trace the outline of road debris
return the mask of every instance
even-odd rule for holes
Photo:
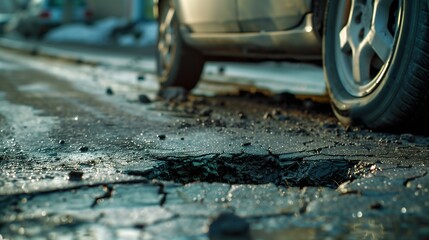
[[[248,222],[244,219],[232,213],[221,213],[217,218],[213,220],[209,227],[208,235],[210,240],[251,240],[250,231],[250,226]]]
[[[85,153],[83,152],[88,152],[89,151],[89,147],[85,146],[81,146],[79,149],[79,151]]]
[[[144,104],[148,104],[152,102],[151,101],[145,94],[140,94],[138,97],[139,102]]]
[[[84,173],[80,171],[71,171],[68,176],[70,181],[81,181]]]
[[[108,95],[112,95],[115,93],[113,91],[109,86],[106,90],[106,94]]]

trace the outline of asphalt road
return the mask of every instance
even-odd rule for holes
[[[336,239],[429,239],[429,178],[428,173],[429,137],[407,134],[376,133],[366,129],[344,127],[339,124],[327,104],[296,98],[289,94],[274,93],[242,82],[202,81],[194,93],[188,96],[178,89],[170,89],[159,96],[156,79],[136,61],[120,65],[108,61],[91,64],[30,55],[4,49],[0,51],[0,239],[229,239]]]

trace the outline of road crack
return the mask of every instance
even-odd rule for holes
[[[411,182],[420,178],[422,178],[426,176],[427,176],[428,172],[427,171],[422,174],[417,176],[411,177],[406,179],[403,184],[405,187],[409,187],[411,186]]]
[[[165,184],[163,182],[157,181],[153,181],[152,184],[158,187],[158,194],[161,195],[161,198],[159,202],[160,207],[164,207],[165,203],[166,204],[168,192],[166,191],[165,190]]]
[[[93,188],[102,187],[106,185],[112,186],[113,185],[119,185],[140,184],[150,184],[150,181],[145,178],[143,179],[137,179],[118,181],[112,181],[92,183],[83,184],[75,185],[67,187],[55,189],[42,190],[29,192],[16,193],[8,194],[0,194],[0,197],[6,196],[7,197],[14,197],[27,196],[31,197],[56,193],[66,192],[83,189],[88,188]]]
[[[103,190],[105,193],[101,196],[98,197],[94,199],[93,203],[91,204],[91,208],[93,208],[99,204],[103,202],[107,199],[110,199],[113,195],[114,190],[113,186],[105,185],[103,185]]]

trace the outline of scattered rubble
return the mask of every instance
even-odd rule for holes
[[[84,173],[80,171],[71,171],[68,176],[70,181],[81,181]]]
[[[138,97],[139,102],[144,104],[148,104],[152,102],[149,98],[150,97],[148,97],[144,94],[140,94]]]
[[[106,94],[108,95],[112,95],[115,93],[113,91],[109,86],[106,90]]]

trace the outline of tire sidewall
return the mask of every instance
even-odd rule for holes
[[[388,66],[384,73],[380,77],[380,82],[376,88],[369,94],[363,97],[355,97],[348,94],[340,80],[340,75],[336,65],[335,47],[336,27],[336,16],[333,14],[337,13],[338,7],[335,0],[328,0],[325,22],[325,28],[323,44],[323,53],[325,76],[334,112],[341,121],[347,124],[363,124],[369,126],[377,127],[377,122],[381,122],[384,114],[389,111],[392,104],[401,88],[404,83],[408,65],[411,61],[412,55],[412,49],[415,44],[418,16],[420,0],[413,0],[411,1],[403,0],[402,23],[398,30],[398,37],[394,44],[392,56]]]
[[[172,22],[173,20],[173,26],[176,36],[174,39],[175,48],[174,52],[172,56],[173,58],[172,63],[173,63],[169,70],[164,71],[161,61],[161,56],[158,50],[156,56],[157,66],[157,72],[160,82],[161,86],[171,86],[172,84],[170,75],[174,74],[175,71],[177,71],[177,64],[173,64],[178,61],[178,56],[182,53],[180,53],[183,43],[180,34],[179,24],[176,16],[174,16]],[[159,26],[160,26],[165,16],[166,12],[170,6],[174,6],[171,0],[164,0],[160,5],[160,11]],[[160,27],[158,29],[158,36],[157,45],[159,44],[161,36]]]
[[[161,88],[176,87],[180,87],[190,91],[196,86],[199,80],[204,66],[205,60],[202,54],[197,50],[187,45],[183,37],[181,30],[179,18],[176,12],[173,17],[172,22],[172,27],[174,31],[173,43],[174,47],[171,53],[171,64],[170,68],[165,70],[163,68],[159,49],[157,53],[157,72]],[[166,0],[161,3],[160,8],[161,12],[160,17],[160,23],[162,22],[167,10],[171,7],[175,8],[173,0]],[[159,45],[161,34],[158,35],[158,44]]]

